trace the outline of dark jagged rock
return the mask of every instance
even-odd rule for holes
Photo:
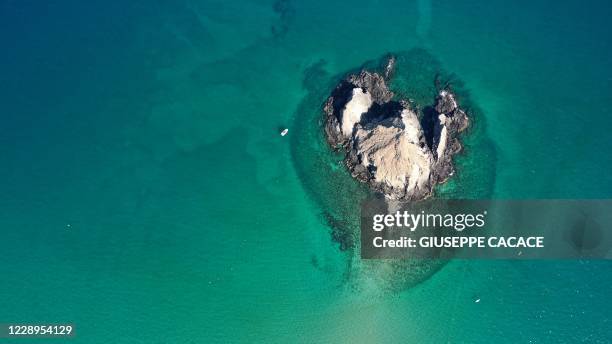
[[[384,70],[385,77],[377,73],[364,70],[357,75],[349,75],[334,90],[324,105],[326,139],[335,150],[343,148],[346,152],[345,164],[356,179],[366,183],[374,190],[382,193],[388,198],[394,200],[419,200],[430,196],[436,184],[445,182],[454,172],[452,156],[461,150],[458,134],[466,128],[469,122],[466,113],[459,107],[454,94],[448,89],[440,90],[432,106],[422,113],[425,118],[419,119],[416,112],[406,100],[395,100],[393,92],[389,90],[387,83],[393,72],[396,60],[391,56]],[[424,129],[421,123],[429,123],[431,127]]]

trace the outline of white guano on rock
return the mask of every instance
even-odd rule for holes
[[[373,102],[371,96],[361,88],[353,88],[351,99],[347,103],[342,114],[342,132],[345,136],[349,137],[352,133],[354,125],[360,121],[362,115],[368,111]]]
[[[431,195],[436,184],[443,182],[453,174],[452,156],[462,148],[457,135],[468,126],[468,119],[465,112],[460,109],[453,93],[446,89],[438,92],[430,111],[422,112],[422,116],[432,116],[419,119],[415,107],[405,100],[397,100],[387,86],[387,79],[376,73],[362,71],[357,75],[350,75],[339,84],[325,103],[324,111],[326,115],[325,130],[328,142],[335,149],[346,149],[345,162],[353,177],[367,184],[374,190],[383,193],[389,200],[421,200]],[[391,76],[394,63],[388,63],[385,72],[387,78]],[[431,123],[429,127],[425,131],[422,123]]]

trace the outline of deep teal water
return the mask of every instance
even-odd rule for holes
[[[606,261],[452,261],[414,285],[379,289],[389,281],[386,268],[373,278],[349,250],[342,252],[331,239],[324,211],[340,214],[348,208],[328,206],[330,192],[347,205],[352,199],[321,187],[343,173],[336,161],[316,160],[308,148],[324,148],[303,121],[317,114],[318,96],[341,75],[389,52],[408,52],[423,51],[447,73],[454,73],[478,112],[478,128],[460,161],[463,170],[447,191],[477,196],[489,191],[494,198],[611,198],[612,97],[612,35],[608,23],[612,7],[604,1],[356,1],[350,2],[254,1],[40,2],[0,0],[0,276],[0,322],[73,322],[77,328],[75,343],[239,343],[331,342],[454,343],[524,342],[541,343],[610,343],[612,264]],[[289,137],[280,138],[278,127],[290,127]]]

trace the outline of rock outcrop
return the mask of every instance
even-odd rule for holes
[[[459,107],[454,94],[448,88],[439,92],[432,106],[424,108],[421,119],[411,104],[404,100],[396,100],[386,83],[393,74],[396,59],[390,58],[384,70],[384,77],[377,73],[364,70],[359,75],[350,75],[335,88],[324,107],[326,136],[329,143],[334,149],[342,149],[346,151],[345,162],[353,177],[368,184],[372,189],[382,193],[388,198],[394,200],[421,200],[431,195],[436,184],[443,182],[452,175],[454,170],[452,156],[462,149],[457,135],[468,126],[468,118],[464,110]]]

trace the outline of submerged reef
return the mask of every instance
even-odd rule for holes
[[[416,114],[432,163],[431,168],[434,172],[422,197],[431,196],[431,187],[435,188],[435,198],[474,199],[489,199],[495,183],[496,161],[495,145],[487,135],[485,116],[466,86],[458,76],[445,70],[437,58],[423,48],[391,53],[365,62],[356,68],[340,70],[332,68],[325,60],[317,61],[304,70],[303,87],[306,92],[295,113],[292,135],[290,135],[292,161],[299,178],[320,216],[319,221],[328,228],[331,240],[336,244],[344,259],[340,264],[336,257],[329,256],[327,252],[315,248],[312,253],[317,270],[327,274],[326,278],[333,279],[359,297],[375,297],[403,291],[426,280],[444,266],[446,261],[437,259],[372,260],[360,258],[360,206],[364,201],[382,197],[382,193],[372,188],[369,183],[357,181],[347,163],[351,149],[369,151],[364,145],[361,149],[352,132],[344,138],[339,136],[342,125],[342,112],[353,97],[353,88],[361,88],[355,92],[355,102],[349,106],[349,112],[361,111],[353,126],[353,132],[359,125],[365,133],[373,123],[382,126],[383,121],[396,122],[398,133],[407,130],[400,113],[406,108]],[[446,144],[440,144],[442,136],[439,115],[443,113],[446,118],[461,114],[445,109],[444,99],[456,101],[448,104],[469,115],[469,135],[458,134],[468,122],[452,120],[447,123]],[[367,87],[368,74],[371,83],[384,83],[384,88]],[[335,121],[323,109],[332,110],[338,127],[329,125]],[[437,147],[445,147],[444,155],[440,157]],[[386,113],[379,121],[376,112]],[[465,150],[467,154],[454,154],[459,149]],[[413,117],[411,127],[417,127]],[[419,199],[413,191],[413,200]],[[325,132],[333,129],[332,136]],[[370,174],[377,171],[370,167]],[[403,199],[411,199],[407,193]]]
[[[439,91],[432,106],[426,106],[420,119],[416,107],[407,99],[397,98],[387,85],[393,75],[396,60],[392,56],[387,62],[383,75],[363,69],[359,74],[351,74],[340,82],[331,93],[324,106],[326,140],[335,149],[344,148],[346,153],[344,161],[352,176],[358,180],[367,184],[372,190],[382,193],[390,200],[407,201],[421,200],[430,196],[433,192],[435,185],[446,181],[454,172],[452,157],[462,149],[457,135],[468,126],[469,121],[465,111],[459,107],[454,93],[448,87]]]

